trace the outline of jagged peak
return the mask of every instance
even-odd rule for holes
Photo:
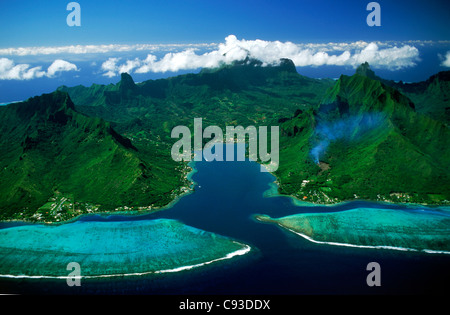
[[[134,84],[134,81],[130,74],[129,74],[125,72],[123,73],[121,73],[121,82],[129,82]]]
[[[219,71],[223,69],[242,68],[247,68],[249,67],[278,69],[281,71],[285,71],[294,73],[298,73],[297,72],[294,62],[290,59],[285,58],[281,58],[279,61],[272,64],[267,64],[258,59],[247,56],[244,60],[236,60],[228,64],[223,64],[217,68],[205,68],[201,70],[201,73],[210,73]]]
[[[121,73],[121,79],[119,83],[118,84],[120,90],[134,89],[136,86],[136,85],[132,77],[127,73]]]
[[[281,57],[279,66],[288,72],[297,73],[297,71],[294,62],[290,59],[286,58],[282,58]]]
[[[39,112],[53,112],[63,110],[69,110],[67,109],[75,110],[75,106],[67,92],[56,90],[58,91],[33,97],[22,103],[17,103],[17,106],[30,111]]]
[[[432,75],[427,81],[428,82],[432,82],[437,80],[440,81],[450,81],[450,71],[441,71],[436,74]]]
[[[352,115],[364,111],[384,112],[389,113],[401,108],[408,108],[414,111],[416,107],[409,98],[396,89],[386,84],[385,80],[378,78],[370,68],[367,62],[359,67],[353,76],[342,75],[331,90],[325,96],[319,106],[319,116],[326,116],[330,114],[337,113],[339,117],[346,115]],[[386,102],[389,98],[392,102]]]
[[[357,67],[357,68],[355,73],[359,75],[367,77],[373,79],[377,80],[380,79],[379,77],[375,75],[375,73],[370,67],[369,63],[367,62],[366,62]]]

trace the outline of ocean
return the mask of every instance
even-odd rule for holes
[[[264,193],[272,187],[275,177],[269,173],[260,172],[260,166],[254,162],[210,162],[202,161],[195,164],[196,173],[191,177],[195,183],[195,191],[181,198],[169,208],[152,214],[134,215],[86,215],[79,218],[77,224],[88,222],[146,221],[163,218],[177,220],[187,225],[234,239],[251,246],[252,250],[245,255],[188,270],[166,274],[90,279],[81,279],[81,286],[69,287],[64,279],[18,279],[0,278],[0,293],[47,294],[187,294],[191,295],[216,294],[252,295],[269,294],[278,295],[319,294],[445,294],[450,278],[450,255],[382,249],[347,247],[315,243],[272,224],[262,223],[254,219],[254,214],[265,214],[275,218],[298,213],[325,212],[340,211],[359,208],[384,209],[430,213],[434,213],[436,209],[431,207],[385,204],[362,201],[348,202],[333,206],[297,206],[289,196],[277,196],[265,197]],[[370,262],[377,262],[381,269],[381,286],[368,286],[366,279],[369,273],[366,268]],[[2,223],[0,228],[6,228],[19,223]]]

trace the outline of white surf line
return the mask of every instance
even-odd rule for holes
[[[11,104],[23,102],[25,101],[12,101],[10,102],[6,102],[0,103],[0,106],[5,106]]]
[[[199,267],[223,260],[230,259],[236,256],[239,256],[247,254],[251,249],[251,247],[247,245],[246,244],[244,248],[228,254],[225,256],[217,259],[202,263],[194,265],[181,267],[178,268],[165,270],[157,271],[154,273],[165,273],[176,272],[184,270],[187,270]]]
[[[30,279],[84,279],[107,278],[117,277],[140,276],[152,274],[169,273],[173,273],[196,268],[213,263],[218,261],[230,259],[236,256],[241,256],[246,254],[251,251],[251,247],[245,244],[243,248],[235,251],[226,255],[226,256],[219,258],[206,262],[193,265],[179,267],[172,269],[161,270],[155,271],[151,271],[139,273],[132,273],[118,274],[104,275],[82,276],[77,276],[73,277],[69,276],[40,276],[18,275],[0,275],[0,278]],[[233,242],[237,244],[244,245],[237,242]]]
[[[384,245],[360,245],[345,243],[331,242],[319,241],[312,238],[306,235],[285,227],[283,225],[276,223],[281,227],[306,239],[311,242],[319,244],[323,244],[336,246],[351,247],[358,248],[381,249],[396,250],[400,251],[404,251],[423,252],[433,254],[450,254],[450,251],[441,251],[426,249],[421,250],[410,248],[397,247]]]

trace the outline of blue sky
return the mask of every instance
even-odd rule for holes
[[[426,1],[378,1],[381,7],[382,27],[368,27],[366,23],[366,6],[370,1],[350,1],[320,0],[313,1],[233,0],[222,1],[214,0],[111,0],[107,1],[78,0],[82,10],[82,26],[70,28],[66,24],[66,7],[70,0],[20,0],[20,1],[0,1],[0,47],[82,44],[139,43],[169,43],[216,42],[221,40],[231,33],[241,38],[270,40],[322,42],[326,41],[379,40],[450,40],[450,28],[448,24],[450,8],[449,2],[432,0]]]
[[[450,2],[433,0],[423,1],[377,1],[381,7],[381,27],[369,27],[366,22],[368,1],[311,0],[307,1],[237,0],[138,0],[122,1],[78,0],[81,7],[81,27],[69,27],[66,22],[68,0],[34,0],[6,1],[0,0],[0,103],[20,99],[53,90],[63,84],[67,85],[117,82],[121,72],[128,72],[138,81],[197,71],[202,67],[214,67],[221,63],[243,59],[246,54],[272,64],[281,58],[292,58],[299,72],[312,77],[337,77],[341,74],[352,74],[359,63],[368,61],[378,74],[389,79],[409,81],[424,80],[434,73],[450,69]]]

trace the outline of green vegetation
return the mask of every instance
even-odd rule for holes
[[[67,93],[56,92],[32,98],[25,102],[13,104],[0,108],[1,133],[0,138],[0,175],[2,179],[0,183],[0,219],[24,219],[50,221],[71,217],[77,214],[97,210],[111,210],[118,206],[163,206],[170,202],[181,188],[189,184],[183,175],[187,169],[185,165],[178,165],[170,159],[170,147],[155,147],[151,142],[141,146],[139,141],[132,142],[115,132],[108,123],[99,118],[91,118],[77,112]],[[77,207],[67,207],[63,203],[57,212],[48,202],[58,202],[62,198],[75,200]]]
[[[426,81],[415,83],[393,83],[391,80],[386,83],[402,92],[412,100],[416,106],[416,112],[424,114],[449,126],[450,122],[450,71],[444,71],[432,76]]]
[[[280,166],[276,173],[280,192],[311,202],[331,203],[358,198],[399,202],[444,203],[450,201],[450,177],[448,168],[450,156],[449,129],[445,124],[448,118],[448,73],[441,73],[424,83],[412,84],[395,83],[376,77],[367,64],[361,66],[353,77],[343,76],[337,81],[312,79],[298,74],[292,61],[284,59],[276,66],[263,66],[259,61],[249,59],[215,69],[206,69],[197,74],[188,74],[160,80],[151,80],[136,84],[128,74],[123,74],[118,84],[67,87],[63,86],[53,93],[32,98],[25,102],[0,107],[0,196],[0,219],[25,219],[47,221],[65,220],[81,213],[100,211],[152,210],[167,204],[179,195],[189,190],[190,184],[186,177],[189,169],[186,163],[175,163],[170,156],[171,147],[176,140],[171,138],[171,128],[181,124],[193,129],[193,118],[203,118],[203,126],[216,125],[224,129],[226,125],[280,126]],[[59,207],[53,203],[66,199]]]
[[[184,125],[192,128],[194,118],[202,118],[204,125],[216,125],[222,128],[228,125],[278,125],[278,119],[289,116],[298,109],[306,109],[318,104],[323,94],[335,82],[329,79],[321,80],[311,79],[298,74],[292,61],[283,59],[279,66],[262,67],[261,62],[254,60],[248,60],[212,70],[206,69],[197,74],[190,74],[159,80],[151,80],[136,84],[128,74],[122,74],[119,84],[105,86],[95,85],[88,87],[79,86],[71,88],[62,86],[59,90],[67,92],[80,112],[110,121],[116,130],[127,137],[136,137],[140,133],[145,132],[150,140],[173,143],[170,134],[172,128],[178,125]]]
[[[95,205],[85,202],[76,202],[73,197],[65,197],[58,193],[54,195],[56,196],[50,198],[49,201],[39,208],[36,213],[33,214],[31,218],[33,221],[42,222],[54,222],[52,221],[60,222],[67,221],[81,214],[86,213],[96,213],[99,209],[99,205]]]
[[[302,200],[320,203],[331,203],[345,200],[362,199],[399,202],[424,203],[446,203],[450,198],[450,175],[448,167],[450,163],[450,132],[447,126],[429,117],[415,112],[415,104],[408,98],[396,90],[379,81],[360,74],[356,74],[350,77],[342,76],[324,97],[317,109],[302,113],[283,124],[280,154],[280,167],[276,173],[282,193],[293,195]],[[315,151],[321,152],[316,160],[313,156]]]
[[[356,73],[379,81],[388,86],[393,87],[412,100],[415,105],[415,110],[419,113],[424,114],[434,119],[442,122],[448,126],[450,122],[450,71],[442,71],[432,76],[425,81],[414,83],[397,82],[383,79],[375,75],[375,74],[370,68],[369,64],[366,62],[357,69]]]

